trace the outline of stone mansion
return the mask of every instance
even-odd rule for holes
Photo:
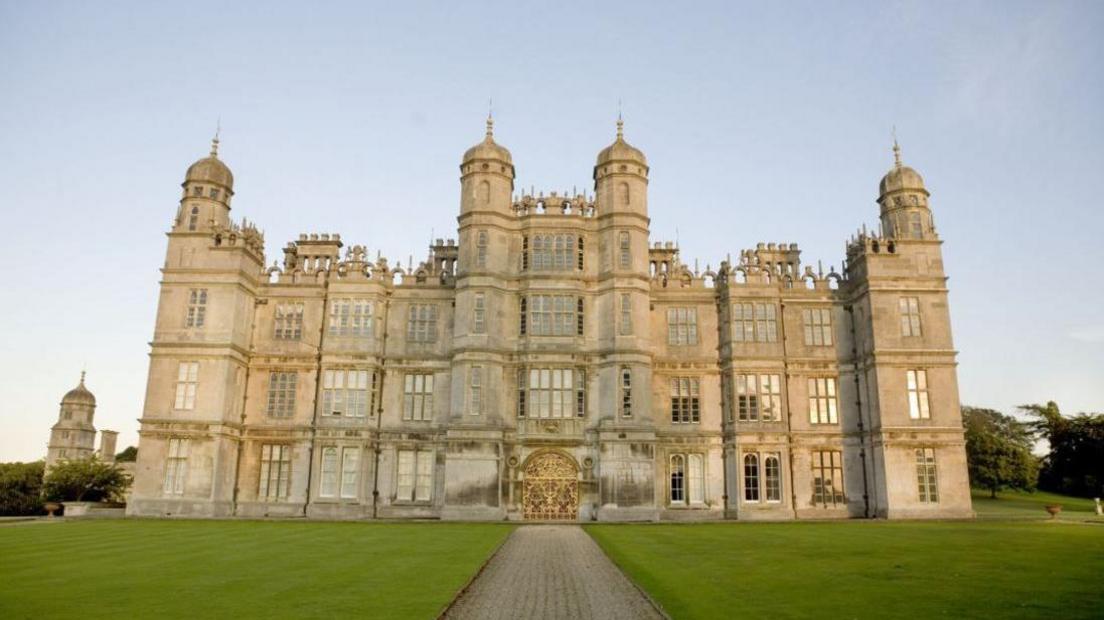
[[[672,243],[651,243],[648,210],[649,167],[642,151],[625,142],[620,120],[615,141],[596,156],[593,195],[519,194],[511,152],[495,142],[489,118],[485,137],[462,157],[457,240],[436,240],[424,262],[401,268],[334,234],[299,235],[269,267],[263,237],[251,223],[230,221],[235,179],[216,149],[188,169],[167,245],[129,515],[208,517],[303,517],[328,519],[663,520],[968,517],[972,516],[943,260],[924,181],[899,158],[880,182],[878,233],[862,231],[849,241],[843,269],[826,273],[802,264],[796,244],[759,244],[703,272],[686,266]]]

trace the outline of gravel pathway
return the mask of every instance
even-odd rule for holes
[[[625,619],[664,618],[607,557],[598,546],[580,527],[571,525],[530,525],[516,529],[482,572],[443,617],[457,619],[493,619],[514,620],[522,618],[575,619]]]

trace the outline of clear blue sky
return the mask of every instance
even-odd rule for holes
[[[1104,299],[1099,279],[1104,219],[1097,192],[1104,168],[1104,2],[920,2],[775,4],[581,3],[370,3],[256,3],[36,3],[1,0],[0,10],[0,200],[8,249],[0,310],[5,333],[0,368],[0,461],[41,458],[61,395],[76,384],[82,366],[98,399],[97,427],[121,430],[120,447],[136,443],[165,238],[186,166],[205,154],[218,117],[222,123],[222,155],[236,174],[234,217],[256,220],[266,233],[270,261],[299,232],[334,232],[394,259],[423,258],[430,235],[454,237],[460,155],[481,138],[488,97],[494,99],[497,139],[513,151],[520,184],[551,190],[589,187],[594,156],[612,140],[619,99],[623,100],[627,139],[647,153],[651,166],[650,206],[654,240],[680,238],[684,261],[710,265],[759,241],[800,242],[805,262],[840,265],[846,235],[877,218],[877,182],[891,164],[891,128],[896,125],[905,161],[925,175],[945,249],[963,403],[1012,409],[1016,404],[1054,399],[1067,411],[1104,410]]]

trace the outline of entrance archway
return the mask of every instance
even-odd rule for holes
[[[578,468],[571,458],[559,452],[548,451],[535,454],[527,462],[524,469],[522,500],[524,520],[577,520],[579,499]]]

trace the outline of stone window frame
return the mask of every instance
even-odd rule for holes
[[[671,424],[700,424],[701,417],[700,376],[671,376],[669,379]]]
[[[303,331],[304,304],[300,302],[290,302],[276,305],[274,310],[273,333],[273,338],[277,340],[301,340]]]
[[[296,399],[298,372],[294,371],[286,371],[274,370],[269,372],[269,377],[267,390],[266,415],[275,418],[290,418],[294,416],[296,405]]]
[[[374,369],[353,368],[341,366],[322,369],[322,373],[318,407],[318,413],[323,416],[357,418],[374,417],[379,379],[379,372]]]
[[[477,253],[475,262],[475,266],[479,268],[485,268],[487,265],[487,254],[489,242],[488,240],[489,236],[487,230],[479,230],[476,234],[476,243]]]
[[[811,462],[813,481],[813,506],[820,508],[831,508],[846,507],[846,499],[843,472],[843,464],[842,451],[833,449],[824,449],[811,451]]]
[[[434,417],[434,406],[435,372],[406,372],[403,378],[403,399],[402,420],[407,421],[414,421],[423,422],[432,421]]]
[[[819,307],[817,308],[806,308],[802,310],[804,333],[804,342],[806,346],[813,346],[824,347],[833,346],[832,321],[831,307]]]
[[[167,444],[164,475],[162,485],[162,491],[164,495],[172,495],[179,496],[183,495],[186,487],[187,466],[189,446],[189,439],[173,437],[168,439]],[[65,456],[63,450],[61,456]]]
[[[732,339],[737,342],[752,343],[773,343],[778,342],[778,313],[777,306],[774,302],[752,301],[735,301],[731,309],[733,318]]]
[[[408,310],[407,331],[407,341],[411,343],[433,343],[437,341],[438,335],[438,322],[439,312],[437,304],[411,303]]]
[[[627,366],[622,366],[620,370],[621,414],[621,418],[631,418],[633,414],[632,383],[632,370]]]
[[[735,376],[737,414],[736,418],[738,422],[780,422],[783,416],[781,374],[769,373],[740,373]]]
[[[473,301],[472,324],[472,333],[477,334],[482,334],[486,333],[486,295],[482,292],[478,292],[474,294]]]
[[[179,361],[177,379],[175,386],[175,396],[173,409],[179,411],[194,411],[198,393],[198,383],[199,361]]]
[[[479,365],[475,365],[470,368],[469,373],[469,412],[473,415],[480,415],[483,411],[483,366]]]
[[[274,501],[286,501],[290,494],[291,470],[291,446],[283,443],[261,444],[261,453],[258,490],[257,496],[259,501],[269,502]]]
[[[435,455],[433,449],[397,448],[396,453],[395,502],[399,504],[427,504],[432,502],[435,471]],[[408,468],[410,472],[404,472],[404,468]],[[403,458],[409,454],[408,460]],[[405,466],[404,461],[410,465]]]
[[[336,298],[330,301],[327,330],[328,335],[342,337],[371,337],[374,333],[374,304],[373,300],[361,298]]]
[[[205,325],[205,320],[208,298],[208,288],[194,288],[188,290],[188,297],[186,314],[185,319],[185,328],[196,329],[202,329]]]
[[[934,447],[921,447],[914,450],[916,462],[918,487],[918,501],[927,504],[934,504],[939,503],[938,478],[938,471],[936,459],[936,452]]]
[[[838,379],[834,376],[807,376],[809,422],[813,425],[835,425],[839,423],[839,404]]]
[[[359,495],[358,489],[360,485],[360,467],[362,450],[360,446],[343,446],[329,445],[322,448],[321,453],[318,497],[329,500],[356,500]]]
[[[632,315],[632,302],[631,293],[620,293],[619,300],[619,311],[620,315],[619,328],[619,335],[624,336],[629,336],[633,334]]]
[[[679,452],[668,455],[667,496],[668,507],[679,508],[700,508],[707,505],[705,477],[705,454],[698,452]]]
[[[898,309],[900,317],[901,336],[908,338],[918,338],[923,336],[922,323],[920,308],[919,297],[915,296],[900,296],[898,304]]]
[[[694,346],[699,343],[697,306],[673,306],[667,308],[667,345],[672,346]]]
[[[926,369],[908,369],[906,373],[906,386],[909,408],[909,417],[913,420],[931,420],[929,392],[929,386]]]

